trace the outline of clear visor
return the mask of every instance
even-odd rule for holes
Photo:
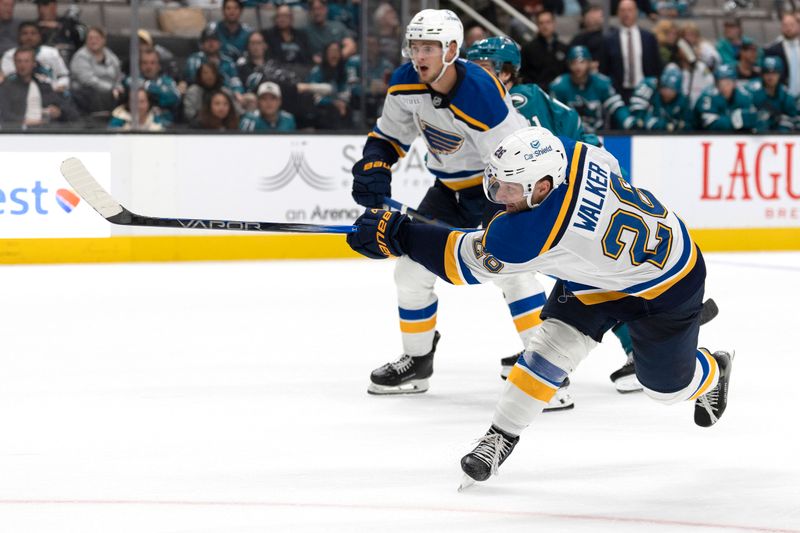
[[[484,171],[483,182],[483,186],[486,197],[491,201],[495,203],[502,203],[497,200],[497,194],[500,188],[501,183],[497,176],[494,168],[490,165]]]
[[[411,59],[441,56],[443,52],[443,47],[439,44],[433,44],[429,43],[421,44],[415,40],[410,41],[406,39],[404,42],[402,50],[402,55],[404,58]]]

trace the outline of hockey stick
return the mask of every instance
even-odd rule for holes
[[[412,208],[390,197],[384,197],[383,202],[388,207],[393,208],[403,214],[407,214],[417,221],[432,225],[453,229],[447,224],[438,220],[429,218],[422,215]]]
[[[76,158],[69,158],[62,163],[60,169],[63,176],[79,196],[83,199],[110,223],[128,226],[161,227],[192,229],[273,232],[312,233],[349,234],[356,231],[356,226],[268,222],[206,219],[186,219],[143,216],[130,211],[119,203],[94,179],[80,160]]]

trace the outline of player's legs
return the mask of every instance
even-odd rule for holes
[[[437,276],[405,255],[397,259],[394,276],[397,292],[400,326],[403,348],[403,353],[413,356],[419,356],[427,354],[431,349],[435,331],[438,301],[434,289]]]
[[[696,398],[696,394],[716,386],[719,374],[716,361],[708,352],[697,348],[702,304],[703,290],[701,289],[683,304],[669,311],[641,318],[628,323],[635,356],[636,374],[647,395],[663,403],[670,404]]]

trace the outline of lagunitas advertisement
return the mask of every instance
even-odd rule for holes
[[[110,226],[71,189],[59,172],[60,162],[69,157],[78,157],[92,167],[99,182],[105,187],[110,187],[111,154],[107,153],[85,152],[0,152],[0,238],[6,239],[29,238],[59,238],[110,237]]]
[[[636,137],[633,141],[633,180],[637,187],[650,190],[677,212],[691,228],[775,228],[800,227],[800,136],[676,136],[672,137]]]

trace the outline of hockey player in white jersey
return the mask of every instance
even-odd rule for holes
[[[417,209],[420,214],[456,227],[474,228],[487,223],[501,207],[488,201],[481,188],[483,171],[490,149],[506,136],[527,124],[526,119],[516,112],[506,89],[496,77],[477,65],[457,58],[463,39],[463,26],[452,11],[427,9],[415,15],[406,29],[404,53],[411,61],[395,70],[391,78],[382,114],[367,140],[362,157],[353,167],[353,198],[364,207],[381,207],[384,197],[391,197],[391,166],[408,151],[412,142],[421,134],[428,148],[426,166],[436,179]],[[426,392],[433,370],[433,356],[439,337],[436,326],[438,300],[434,291],[435,275],[409,258],[403,257],[398,260],[395,272],[403,350],[402,357],[373,371],[368,391],[373,394],[401,394]],[[508,276],[498,280],[524,347],[540,323],[539,313],[547,298],[533,272],[521,272],[516,276]],[[569,408],[573,403],[564,389],[555,398],[551,408]]]
[[[694,422],[703,428],[715,424],[726,409],[732,356],[722,351],[713,354],[697,345],[706,271],[702,255],[681,220],[648,191],[635,188],[622,178],[617,160],[606,150],[555,136],[543,128],[531,127],[508,136],[494,148],[483,179],[486,196],[507,206],[484,231],[464,232],[409,223],[403,214],[370,209],[355,222],[359,230],[347,238],[352,248],[369,257],[408,256],[451,283],[478,283],[522,272],[539,271],[558,279],[541,314],[544,319],[511,372],[487,433],[461,462],[466,484],[488,479],[506,459],[519,440],[520,433],[537,417],[559,386],[617,321],[628,323],[633,343],[636,375],[648,396],[668,404],[686,400],[695,401]]]

